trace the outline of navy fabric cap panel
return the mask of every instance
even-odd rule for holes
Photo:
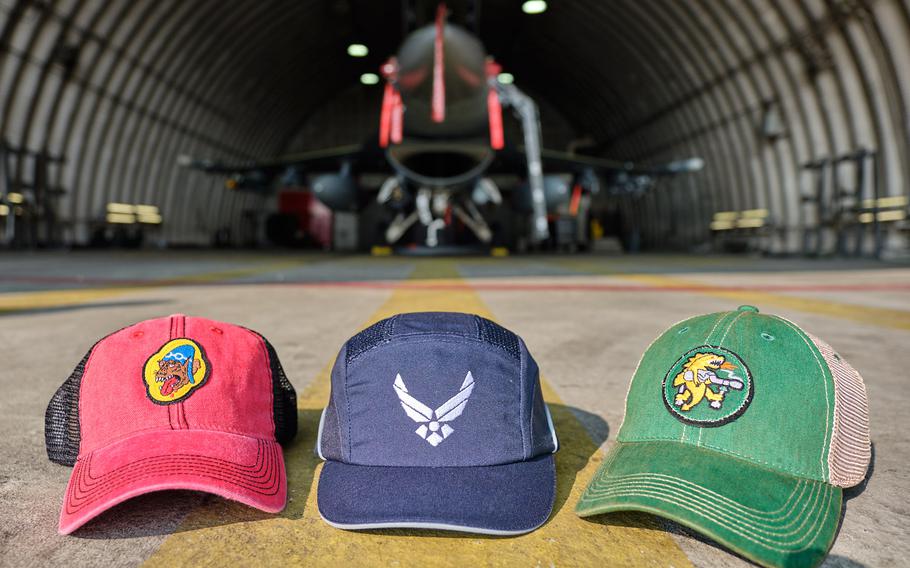
[[[350,339],[342,348],[332,372],[332,394],[321,420],[317,451],[329,462],[320,477],[319,508],[325,519],[340,525],[383,524],[407,521],[401,519],[434,518],[429,522],[482,530],[527,531],[539,525],[550,513],[555,475],[552,470],[535,464],[540,456],[551,458],[558,444],[540,388],[538,367],[519,336],[477,315],[439,312],[401,314],[375,324]],[[519,487],[540,491],[539,499],[522,498],[531,506],[541,506],[534,515],[520,514],[522,507],[514,508],[509,524],[489,518],[485,526],[464,526],[460,523],[473,514],[465,509],[448,509],[451,523],[439,518],[434,500],[447,499],[449,492],[462,492],[462,484],[447,482],[461,474],[466,482],[478,477],[497,487],[502,499],[518,498]],[[372,475],[387,475],[391,483],[441,476],[435,491],[446,493],[428,499],[422,512],[409,509],[414,493],[402,487],[400,502],[386,494],[363,503],[361,522],[353,522],[350,496],[331,496],[327,486],[351,492],[368,469]],[[510,466],[526,477],[524,485],[515,485],[493,466]],[[379,521],[381,508],[386,507],[389,514]],[[421,470],[439,468],[433,475]],[[497,530],[487,524],[505,527]],[[369,494],[369,483],[362,489]]]

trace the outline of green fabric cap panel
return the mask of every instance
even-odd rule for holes
[[[626,414],[617,439],[622,442],[668,440],[712,449],[788,474],[821,481],[828,481],[827,454],[831,439],[834,410],[834,387],[830,372],[817,348],[804,333],[785,320],[748,310],[740,310],[697,317],[675,325],[654,342],[643,357],[628,394]]]

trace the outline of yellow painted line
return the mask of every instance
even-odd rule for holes
[[[299,432],[294,444],[285,451],[290,499],[287,509],[279,516],[269,516],[237,503],[213,498],[187,516],[179,530],[167,538],[146,564],[150,566],[255,566],[265,565],[465,567],[484,566],[692,566],[684,554],[654,518],[641,515],[612,515],[590,521],[576,517],[573,505],[601,462],[602,453],[576,418],[544,379],[542,385],[561,443],[557,458],[557,494],[553,517],[537,531],[517,537],[493,537],[433,531],[382,530],[364,532],[344,531],[330,527],[319,518],[315,496],[321,462],[313,453],[320,412],[329,398],[331,360],[299,397]],[[474,290],[464,288],[444,291],[397,289],[363,327],[402,311],[464,311],[492,317],[488,309]]]
[[[0,315],[4,314],[37,309],[47,309],[86,304],[144,290],[187,284],[213,283],[280,270],[286,268],[294,268],[307,264],[305,260],[297,259],[292,261],[266,262],[249,267],[177,276],[156,281],[143,282],[135,285],[59,290],[47,290],[32,292],[19,292],[0,294]]]
[[[694,291],[690,287],[705,286],[703,282],[664,276],[639,274],[618,276],[620,278],[671,289],[675,287],[688,288],[685,292],[730,299],[740,303],[753,304],[759,307],[771,305],[779,307],[883,327],[906,330],[910,330],[910,311],[873,307],[811,298],[758,291],[745,291],[741,290],[729,291],[710,289]]]
[[[414,268],[410,276],[411,280],[434,279],[438,283],[440,279],[444,279],[457,280],[460,276],[457,265],[457,261],[452,259],[430,258],[419,258],[415,260]]]

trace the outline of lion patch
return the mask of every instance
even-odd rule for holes
[[[718,347],[702,346],[689,351],[676,362],[664,378],[662,386],[664,401],[671,414],[684,423],[701,426],[720,426],[738,418],[750,404],[753,394],[753,385],[751,373],[740,357],[731,351]]]
[[[144,367],[143,376],[148,397],[156,404],[170,404],[186,398],[196,389],[204,384],[210,373],[210,366],[200,345],[191,339],[179,338],[166,343],[148,359]]]

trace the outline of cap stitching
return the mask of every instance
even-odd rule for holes
[[[690,480],[672,475],[647,472],[619,475],[608,475],[599,478],[592,484],[593,494],[612,485],[635,481],[640,478],[644,480],[653,480],[659,483],[661,478],[672,480],[682,486],[688,484],[699,488],[699,493],[710,494],[711,498],[722,503],[726,502],[736,506],[738,511],[744,511],[754,518],[766,520],[782,520],[791,514],[794,507],[791,503],[798,492],[800,497],[805,493],[805,488],[809,486],[809,481],[799,477],[797,485],[791,492],[784,503],[774,510],[764,511],[753,507],[749,507],[711,489]],[[785,528],[793,524],[791,522],[779,528]]]
[[[344,370],[343,393],[345,399],[346,415],[345,420],[347,423],[347,435],[348,455],[347,457],[348,461],[353,462],[351,434],[352,431],[350,405],[350,401],[347,390],[348,388],[348,366],[349,362],[346,357]],[[342,457],[344,459],[343,450],[342,451]],[[342,448],[345,446],[342,443]]]
[[[625,484],[629,486],[642,485],[647,484],[632,478],[644,478],[651,481],[650,486],[665,487],[674,482],[678,486],[694,486],[700,490],[692,495],[694,501],[703,493],[709,493],[726,501],[734,506],[735,511],[725,514],[736,521],[735,514],[743,518],[734,523],[742,526],[750,522],[755,525],[767,521],[784,521],[795,512],[797,516],[788,523],[772,528],[783,529],[790,527],[798,520],[802,518],[804,524],[806,519],[801,516],[807,508],[807,503],[803,503],[801,508],[799,498],[791,505],[789,505],[798,490],[800,499],[805,493],[805,487],[811,487],[813,495],[813,505],[817,498],[816,488],[823,489],[824,482],[813,482],[800,478],[797,485],[791,492],[785,503],[773,511],[763,512],[756,509],[744,506],[736,501],[715,492],[708,488],[686,479],[664,474],[642,473],[611,477],[601,477],[596,480],[591,491],[585,496],[592,495],[595,499],[601,497],[615,487]],[[793,530],[780,534],[784,536],[793,534],[797,531]],[[714,510],[723,512],[725,506],[721,505]],[[742,510],[754,511],[756,514],[744,514]],[[763,526],[758,529],[770,529],[770,526]],[[761,530],[767,534],[771,534],[771,530]],[[710,505],[700,507],[706,509],[711,509]],[[665,481],[659,478],[671,479],[672,482]]]
[[[705,344],[708,344],[711,337],[713,335],[717,328],[724,319],[729,316],[732,312],[728,311],[726,312],[719,312],[720,316],[717,320],[704,341]],[[689,319],[694,319],[693,317]]]
[[[814,515],[811,529],[804,534],[804,538],[798,540],[773,543],[755,539],[747,532],[742,532],[736,528],[762,528],[757,526],[750,527],[744,523],[736,521],[732,515],[722,510],[713,510],[708,507],[682,506],[685,508],[703,517],[716,521],[716,516],[724,516],[731,520],[725,524],[733,533],[768,549],[781,552],[794,553],[807,549],[811,546],[824,523],[820,521],[822,515]],[[629,495],[637,495],[679,505],[678,503],[671,501],[662,494],[655,490],[648,491],[647,489],[637,492],[633,489],[622,493]],[[808,539],[808,543],[798,549],[784,548],[780,545],[791,543],[796,544],[807,541],[804,539]],[[819,499],[819,492],[813,492],[812,503],[812,509],[817,510],[815,506]],[[802,518],[800,528],[811,519],[807,516]],[[800,510],[801,514],[810,508],[806,502]],[[828,491],[825,498],[829,502],[834,494]]]
[[[729,332],[738,319],[748,312],[740,312],[727,326],[722,337],[716,346],[717,347],[721,347],[725,341],[726,338]]]

